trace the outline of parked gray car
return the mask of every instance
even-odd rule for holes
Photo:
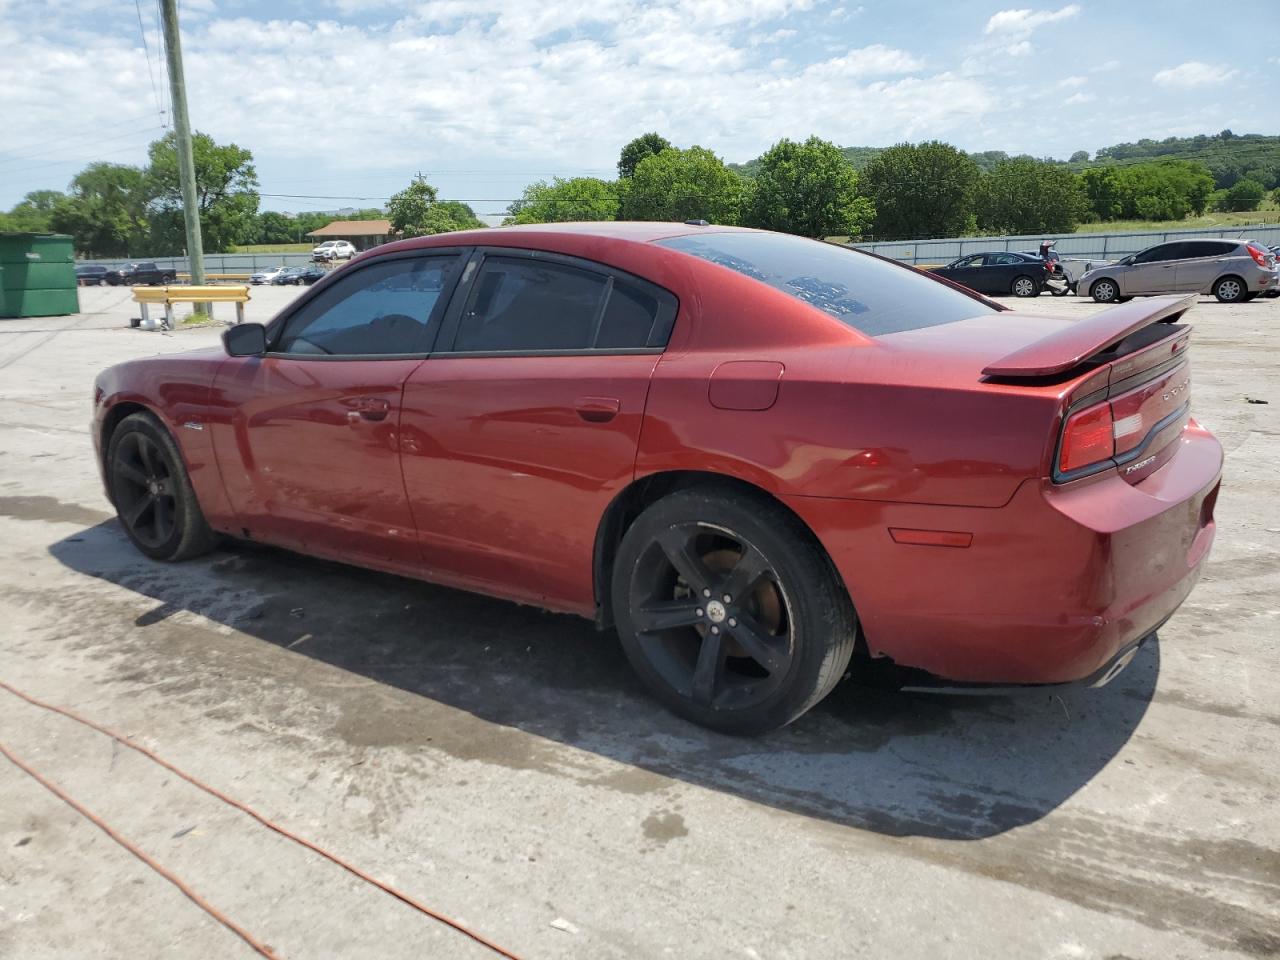
[[[1093,267],[1080,277],[1077,284],[1078,293],[1100,302],[1124,301],[1134,296],[1182,292],[1213,294],[1220,302],[1245,302],[1269,291],[1276,283],[1275,258],[1267,248],[1255,241],[1214,239],[1186,239],[1162,243],[1110,264]]]

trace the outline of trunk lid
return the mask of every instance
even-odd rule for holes
[[[1082,377],[1065,397],[1062,425],[1051,471],[1055,482],[1066,482],[1116,467],[1124,480],[1135,485],[1173,457],[1177,440],[1189,420],[1191,376],[1188,349],[1191,329],[1176,322],[1194,304],[1195,296],[1154,298],[1109,309],[1026,345],[987,365],[982,372],[989,381],[1035,383]],[[1078,456],[1084,444],[1089,444],[1089,455]]]
[[[1015,403],[1030,401],[1046,404],[1043,473],[1061,484],[1113,468],[1128,482],[1135,485],[1167,462],[1178,449],[1176,442],[1189,419],[1190,371],[1188,350],[1191,328],[1178,322],[1195,301],[1195,295],[1150,298],[1110,308],[1080,320],[1006,312],[883,336],[877,341],[891,350],[879,360],[880,376],[923,383],[950,391],[977,390],[1003,396],[1011,418]],[[1072,427],[1092,431],[1087,437],[1097,454],[1086,463],[1064,463],[1064,444]],[[1075,415],[1090,411],[1089,424],[1073,423]]]

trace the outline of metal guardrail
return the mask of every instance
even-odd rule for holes
[[[211,306],[215,303],[234,303],[236,308],[236,324],[244,321],[244,304],[250,300],[249,288],[245,285],[200,286],[180,285],[159,287],[141,286],[133,288],[133,300],[141,305],[142,324],[151,329],[149,305],[163,305],[165,314],[164,326],[168,329],[174,329],[172,304],[177,303],[202,303]]]
[[[1105,233],[1047,234],[986,237],[972,237],[855,243],[851,246],[912,264],[945,264],[967,254],[983,252],[1035,252],[1043,239],[1056,239],[1055,249],[1063,259],[1084,260],[1115,260],[1169,240],[1200,237],[1256,240],[1268,245],[1280,244],[1280,224],[1262,224],[1242,227]]]

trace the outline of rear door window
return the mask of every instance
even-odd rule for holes
[[[701,232],[660,240],[657,244],[700,258],[773,287],[868,335],[875,336],[943,324],[998,311],[981,298],[961,291],[918,270],[840,245],[788,235],[764,232],[745,231],[739,232]]]
[[[673,296],[661,288],[607,271],[539,258],[490,255],[485,257],[467,295],[452,347],[454,353],[520,353],[525,354],[656,349],[666,345],[678,306]]]
[[[1234,243],[1225,243],[1221,241],[1207,240],[1200,241],[1189,241],[1184,244],[1186,251],[1183,255],[1184,258],[1218,257],[1227,255],[1238,246]]]

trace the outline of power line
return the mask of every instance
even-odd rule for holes
[[[44,170],[49,168],[66,166],[73,164],[90,164],[98,162],[105,157],[116,156],[127,153],[135,153],[138,147],[129,147],[118,150],[95,154],[93,157],[46,162],[35,166],[13,170],[0,170],[0,178],[3,178],[36,170]]]
[[[84,146],[90,142],[97,144],[114,142],[141,133],[152,131],[159,129],[163,130],[163,127],[157,128],[154,122],[145,126],[112,137],[102,138],[94,138],[90,141],[85,141]],[[8,157],[0,160],[0,165],[32,159],[43,159],[40,154],[27,154],[27,155]],[[71,149],[83,145],[78,143],[68,145],[62,149]],[[17,171],[6,171],[0,170],[0,173]]]
[[[150,119],[152,115],[148,112],[115,120],[105,124],[95,124],[76,129],[75,133],[68,133],[44,140],[8,146],[0,153],[9,153],[16,150],[27,150],[69,140],[80,140],[90,129],[99,130],[117,128],[144,119]]]
[[[138,23],[151,86],[159,115],[163,123],[164,112],[155,80],[151,57],[143,23],[140,0],[134,0]]]

